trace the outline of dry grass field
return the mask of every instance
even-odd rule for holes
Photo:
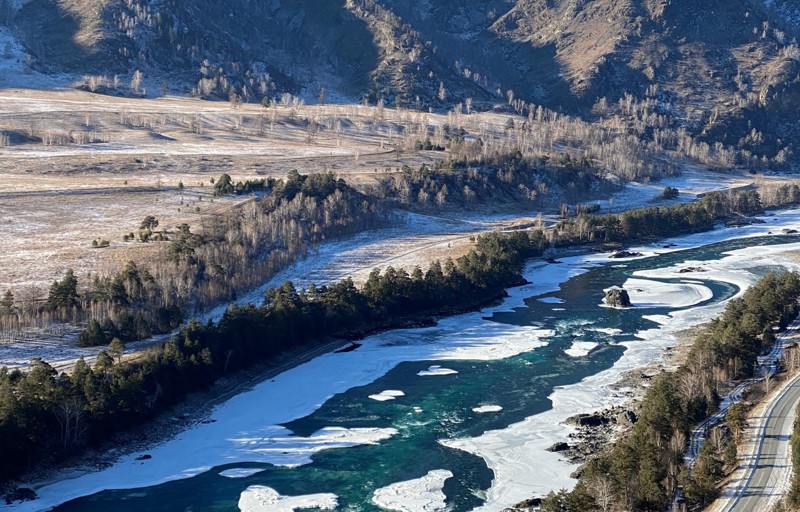
[[[225,172],[237,180],[283,175],[294,168],[304,173],[331,171],[355,183],[370,183],[403,165],[418,166],[441,158],[441,154],[405,150],[400,127],[412,115],[385,109],[380,120],[374,108],[347,106],[278,106],[271,108],[175,98],[144,100],[110,97],[75,91],[0,90],[0,133],[4,133],[6,143],[0,150],[2,165],[0,184],[0,245],[5,249],[0,265],[0,290],[30,286],[44,287],[71,266],[80,276],[89,272],[108,271],[126,260],[145,258],[154,245],[122,241],[124,235],[137,230],[144,216],[153,215],[168,229],[183,223],[200,227],[203,218],[247,200],[234,197],[214,198],[212,181]],[[443,116],[426,115],[417,122],[432,125],[443,122]],[[109,248],[92,249],[92,240],[109,240]]]

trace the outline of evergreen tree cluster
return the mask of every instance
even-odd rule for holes
[[[703,197],[700,201],[678,205],[638,208],[618,214],[604,215],[580,215],[575,219],[564,221],[558,227],[559,231],[569,233],[580,240],[624,242],[633,240],[673,236],[681,233],[705,231],[713,228],[716,223],[735,216],[748,216],[763,212],[760,196],[756,190],[746,190],[733,192],[712,192]]]
[[[105,344],[116,336],[126,342],[145,338],[155,333],[169,332],[180,324],[187,312],[204,309],[220,301],[232,300],[236,294],[261,282],[279,268],[324,239],[375,226],[384,220],[382,212],[375,201],[359,193],[331,174],[302,175],[292,170],[285,180],[270,180],[234,184],[229,175],[223,175],[215,183],[215,193],[225,194],[252,191],[260,187],[264,194],[243,211],[217,217],[205,224],[202,234],[195,233],[187,223],[177,227],[160,259],[155,257],[147,266],[139,266],[132,262],[114,276],[93,276],[86,285],[84,293],[78,293],[78,279],[70,272],[60,281],[53,284],[48,302],[52,308],[69,313],[92,311],[85,330],[80,334],[79,343],[84,346]],[[157,225],[156,218],[147,218],[142,224]]]
[[[548,205],[557,204],[562,201],[581,201],[605,192],[612,192],[620,187],[604,179],[600,170],[593,167],[588,160],[573,159],[567,155],[556,160],[524,158],[519,152],[485,159],[438,162],[431,166],[423,163],[417,170],[404,165],[400,174],[385,180],[379,185],[376,194],[381,197],[393,199],[403,204],[415,206],[437,205],[441,206],[452,205],[467,206],[503,202],[519,202],[529,204]]]
[[[28,371],[0,369],[0,479],[10,479],[34,464],[68,456],[86,446],[98,443],[116,432],[141,423],[181,401],[188,393],[207,388],[218,378],[259,361],[268,360],[288,351],[321,344],[332,336],[347,337],[401,325],[436,315],[474,308],[503,294],[506,287],[522,283],[521,272],[526,259],[541,254],[546,244],[540,233],[493,234],[478,238],[475,250],[457,260],[433,264],[425,273],[417,267],[411,274],[389,267],[384,272],[374,271],[360,291],[349,279],[327,286],[298,291],[288,282],[267,292],[263,305],[231,306],[217,324],[191,322],[172,340],[134,361],[120,361],[121,339],[112,340],[111,354],[103,350],[92,368],[81,360],[70,375],[58,373],[44,361],[35,360]],[[106,342],[115,334],[124,336],[122,327],[115,324],[114,333],[96,323],[91,323],[85,335]],[[131,282],[148,281],[130,269]],[[131,300],[127,293],[118,300]]]

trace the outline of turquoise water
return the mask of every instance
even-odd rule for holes
[[[265,485],[288,497],[322,492],[338,495],[341,511],[380,511],[370,500],[375,490],[393,483],[418,478],[435,469],[449,469],[455,476],[446,481],[444,489],[450,511],[467,511],[483,503],[481,496],[489,488],[493,475],[481,458],[440,445],[438,440],[478,436],[487,431],[501,429],[550,408],[548,397],[555,387],[572,384],[607,369],[617,361],[626,349],[616,343],[635,339],[631,333],[659,326],[641,315],[667,314],[682,308],[658,308],[618,310],[598,307],[605,287],[622,284],[634,271],[667,267],[688,260],[716,260],[726,251],[747,247],[799,242],[800,236],[780,236],[732,241],[630,262],[611,262],[567,281],[560,291],[526,299],[525,307],[493,315],[485,320],[554,330],[547,346],[501,361],[449,361],[443,364],[460,373],[452,375],[422,378],[415,375],[435,362],[426,361],[402,363],[377,381],[334,396],[312,414],[284,425],[299,436],[307,436],[324,427],[392,427],[400,433],[380,444],[322,451],[313,456],[313,463],[295,468],[284,468],[258,463],[221,466],[192,478],[140,489],[103,492],[59,506],[57,511],[236,511],[240,493],[251,485]],[[699,306],[725,301],[738,291],[733,284],[704,280],[714,297]],[[575,340],[601,343],[588,356],[575,358],[563,353]],[[265,471],[246,478],[231,479],[219,476],[221,470],[246,467],[261,468]],[[366,398],[387,389],[401,389],[406,395],[399,400],[380,402]],[[478,414],[471,409],[485,403],[504,407],[500,413]],[[548,304],[535,299],[543,297],[559,297],[564,304]],[[620,329],[623,334],[611,335],[586,328]],[[758,275],[778,268],[762,266],[748,269]],[[687,274],[686,279],[706,276]]]

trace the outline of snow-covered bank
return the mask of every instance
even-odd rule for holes
[[[628,349],[612,368],[572,385],[558,388],[551,394],[552,409],[500,430],[489,431],[476,438],[439,441],[446,446],[460,449],[482,457],[493,471],[495,476],[484,506],[477,509],[486,512],[499,510],[536,495],[543,495],[552,490],[572,487],[575,481],[569,475],[576,467],[564,461],[556,454],[546,450],[556,442],[565,440],[574,429],[562,423],[576,413],[590,413],[623,403],[625,398],[609,389],[624,373],[660,359],[664,349],[676,343],[674,333],[706,322],[718,315],[727,306],[725,301],[717,304],[682,309],[667,316],[654,316],[647,317],[661,324],[660,328],[636,332],[638,340],[620,343]],[[722,259],[712,262],[686,262],[669,268],[634,273],[637,277],[653,279],[686,278],[678,271],[689,266],[702,266],[707,271],[691,275],[693,281],[711,280],[731,283],[740,289],[738,296],[758,279],[746,269],[761,265],[778,265],[800,270],[800,265],[792,257],[780,257],[784,252],[800,250],[800,244],[788,244],[783,246],[755,247],[730,252]],[[800,210],[773,213],[764,217],[766,223],[738,228],[728,228],[667,240],[658,245],[632,249],[648,257],[737,238],[762,236],[785,227],[797,227],[800,223]],[[584,272],[592,266],[608,260],[608,255],[589,255],[562,259],[560,275],[571,276]],[[533,268],[525,277],[531,281],[542,282],[552,278],[549,267]],[[662,297],[663,303],[667,304],[668,297]]]
[[[433,470],[421,478],[393,484],[375,491],[372,500],[375,504],[384,509],[399,512],[437,512],[445,510],[446,504],[446,497],[443,491],[444,482],[453,476],[452,472],[445,470]]]
[[[338,506],[338,496],[331,494],[318,494],[292,497],[286,496],[281,496],[278,492],[271,488],[263,486],[251,486],[240,495],[238,506],[241,512],[291,512],[314,508],[325,510],[335,510]]]

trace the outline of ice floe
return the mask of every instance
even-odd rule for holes
[[[600,345],[596,342],[584,341],[574,341],[569,349],[564,350],[564,352],[572,357],[582,357],[587,355],[594,349]]]
[[[385,390],[378,394],[369,395],[369,398],[378,401],[386,401],[395,400],[396,398],[405,396],[405,393],[403,391],[395,390]]]
[[[441,376],[457,374],[458,371],[451,369],[442,367],[438,365],[431,365],[427,370],[423,370],[417,373],[418,376]]]
[[[324,510],[335,510],[338,505],[338,497],[334,494],[324,493],[292,497],[282,496],[272,488],[264,486],[251,486],[241,493],[237,508],[242,512],[293,512],[297,510],[316,508]]]
[[[228,478],[245,478],[259,473],[265,470],[262,468],[234,468],[226,470],[220,472],[219,475]]]
[[[477,407],[473,408],[472,411],[480,414],[487,413],[493,413],[502,411],[504,407],[497,405],[484,405]]]
[[[420,478],[393,484],[375,491],[372,500],[378,506],[386,510],[401,512],[439,512],[446,509],[446,497],[443,491],[444,482],[454,474],[447,470],[433,470]]]

